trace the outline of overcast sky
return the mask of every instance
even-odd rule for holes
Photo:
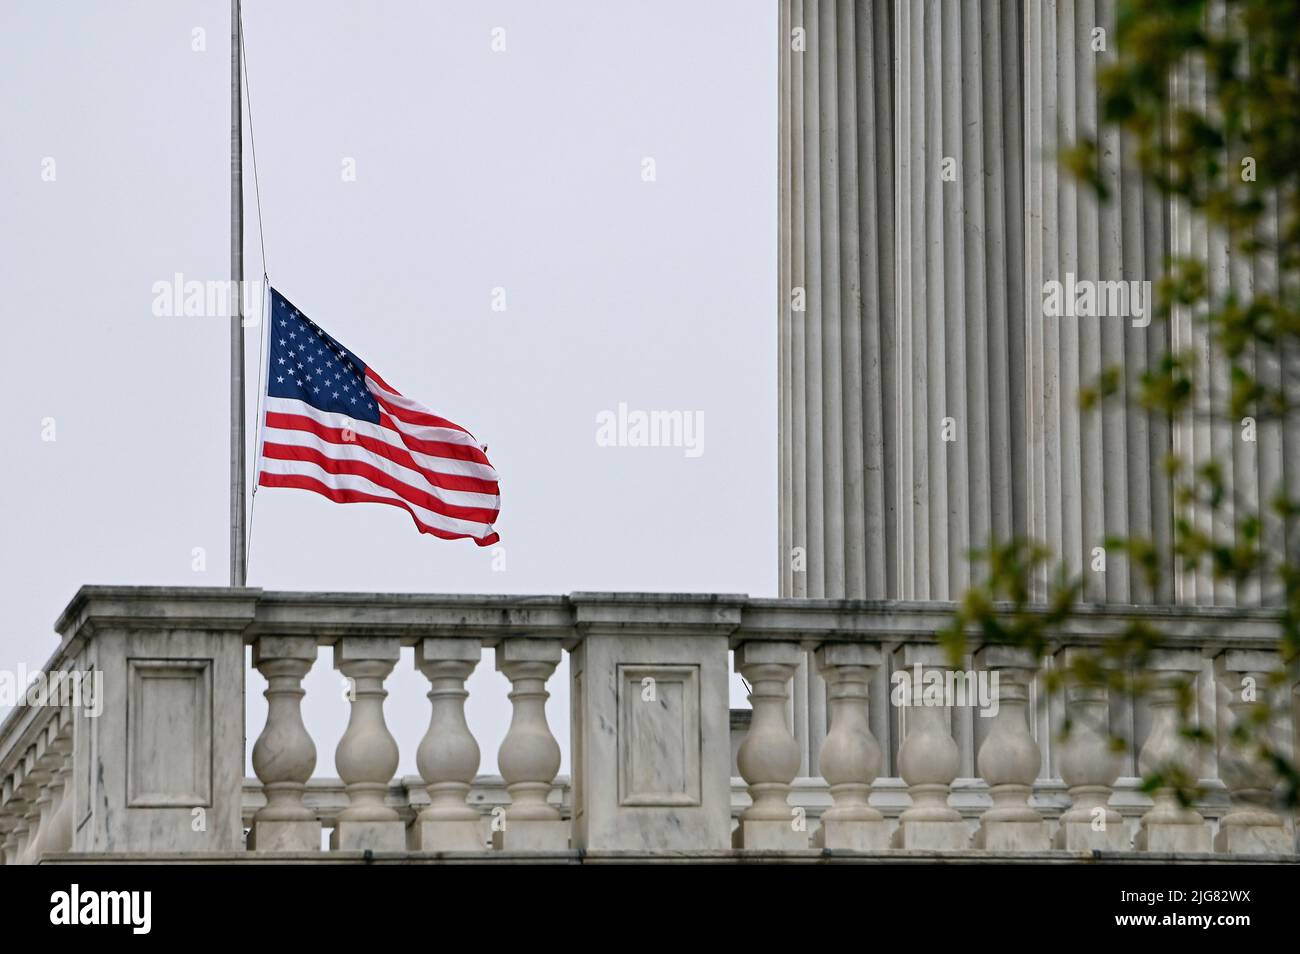
[[[563,593],[580,590],[776,593],[776,4],[754,0],[542,0],[460,3],[407,0],[245,0],[246,46],[271,283],[399,390],[475,432],[502,476],[501,551],[418,535],[405,512],[381,505],[338,505],[305,491],[267,490],[258,495],[248,584],[269,589],[473,593]],[[227,580],[228,328],[220,319],[154,317],[154,283],[229,277],[229,4],[224,0],[4,0],[0,6],[0,295],[7,362],[0,569],[5,607],[0,669],[37,668],[57,645],[51,623],[84,583],[224,586]],[[683,448],[598,447],[597,416],[624,403],[632,410],[679,410],[703,415],[702,455]],[[318,748],[317,775],[334,775],[333,749],[347,719],[340,678],[324,653],[307,681],[306,718]],[[427,687],[407,652],[390,681],[387,711],[407,775],[428,719]],[[489,773],[509,717],[506,683],[487,652],[470,683],[469,717]],[[246,151],[247,276],[261,274],[251,163]],[[550,723],[567,752],[567,665],[551,681]],[[262,679],[250,674],[249,747],[263,725]],[[249,343],[250,408],[256,375],[256,333]],[[494,288],[505,289],[506,311],[492,310]],[[505,51],[491,49],[496,27],[504,29]]]

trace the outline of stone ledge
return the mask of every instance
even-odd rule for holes
[[[393,865],[465,864],[741,864],[769,863],[792,864],[1002,864],[1119,865],[1168,864],[1203,865],[1275,864],[1300,865],[1300,857],[1293,855],[1246,855],[1109,852],[1074,852],[1058,850],[1017,853],[970,850],[957,851],[891,850],[860,852],[841,850],[748,851],[730,850],[662,852],[652,853],[625,851],[608,852],[548,851],[529,852],[485,851],[428,853],[420,852],[370,852],[354,851],[277,853],[269,852],[118,854],[96,853],[68,853],[44,856],[41,865],[108,865],[191,864],[216,865],[299,864],[336,865],[374,864]]]

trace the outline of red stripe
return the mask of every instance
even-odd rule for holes
[[[466,429],[446,419],[428,412],[418,411],[403,408],[395,404],[380,392],[373,391],[369,392],[394,416],[405,423],[416,425],[445,428],[449,428],[469,434]]]
[[[499,514],[499,509],[464,507],[447,503],[419,488],[411,486],[371,464],[359,461],[334,459],[313,448],[268,442],[263,444],[263,456],[270,459],[304,461],[316,464],[329,473],[362,477],[393,492],[413,504],[447,517],[487,524],[491,524]]]
[[[417,451],[442,458],[463,460],[491,467],[491,463],[479,446],[427,440],[414,437],[402,431],[389,416],[381,412],[379,425],[384,427],[398,434],[404,444]]]
[[[356,491],[331,488],[316,479],[303,475],[278,475],[259,473],[258,481],[261,486],[290,488],[310,490],[339,503],[366,502],[382,503],[402,508],[408,512],[420,531],[444,539],[459,539],[467,537],[474,540],[480,547],[493,545],[499,541],[499,534],[494,532],[483,538],[477,538],[432,527],[419,520],[409,506],[402,501]]]
[[[267,411],[266,426],[276,428],[309,432],[331,443],[342,445],[352,444],[421,473],[432,484],[440,488],[499,496],[498,482],[478,478],[432,471],[416,462],[410,453],[376,438],[353,431],[351,439],[344,439],[344,429],[331,427],[311,417]],[[409,445],[434,443],[409,440],[399,432],[393,431]],[[413,446],[415,451],[427,453],[423,446]]]

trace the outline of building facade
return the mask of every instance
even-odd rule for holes
[[[782,594],[794,597],[956,601],[981,570],[970,551],[1019,538],[1039,541],[1082,583],[1085,602],[1124,605],[1262,606],[1282,597],[1173,565],[1174,491],[1164,462],[1173,453],[1194,469],[1212,459],[1223,465],[1229,494],[1251,507],[1300,482],[1300,426],[1271,422],[1267,439],[1243,441],[1237,428],[1196,419],[1170,420],[1138,408],[1133,381],[1173,349],[1198,354],[1198,388],[1226,390],[1228,371],[1188,314],[1152,321],[1151,290],[1169,255],[1196,254],[1208,262],[1211,285],[1248,291],[1270,281],[1268,263],[1236,259],[1225,238],[1161,195],[1135,169],[1132,137],[1098,121],[1097,70],[1114,54],[1114,0],[828,2],[788,0],[781,5],[780,102],[780,575]],[[794,717],[811,766],[827,731],[827,690],[807,660],[796,675]],[[1083,284],[1134,293],[1121,314],[1076,317],[1052,314],[1046,291],[1056,281],[1069,293]],[[1084,135],[1098,137],[1107,202],[1063,170],[1055,156]],[[1153,589],[1105,540],[1119,535],[1150,539],[1160,555],[1160,583]],[[1080,411],[1077,395],[1109,368],[1122,370],[1125,387],[1095,412]],[[1213,514],[1192,509],[1191,520],[1226,544],[1235,543],[1232,505]],[[964,774],[971,774],[977,727],[960,717]],[[1189,76],[1179,95],[1205,95]]]

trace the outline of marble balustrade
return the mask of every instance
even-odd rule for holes
[[[970,699],[892,698],[901,677],[950,672],[935,638],[951,609],[940,603],[749,598],[737,595],[600,593],[542,597],[276,593],[246,590],[87,587],[78,594],[58,624],[63,640],[47,668],[103,673],[97,708],[63,703],[18,706],[0,726],[0,847],[5,865],[116,856],[313,857],[360,850],[429,859],[448,852],[483,854],[614,852],[691,858],[727,853],[982,853],[1089,858],[1095,852],[1297,859],[1294,818],[1272,798],[1273,779],[1225,731],[1251,709],[1237,690],[1247,682],[1264,692],[1276,664],[1273,617],[1267,609],[1083,607],[1040,660],[1012,647],[972,643]],[[1141,700],[1110,698],[1104,689],[1074,688],[1049,699],[1044,675],[1119,631],[1136,614],[1146,614],[1168,635],[1149,665],[1156,689]],[[419,776],[397,776],[401,753],[384,713],[389,680],[397,666],[413,666],[427,680],[428,726],[413,755]],[[509,682],[510,726],[501,739],[476,738],[465,719],[466,680],[486,656]],[[802,665],[814,668],[826,682],[826,732],[812,773],[791,727],[793,678]],[[321,738],[303,720],[304,677],[330,663],[346,684],[347,726],[338,740]],[[1139,777],[1171,763],[1201,779],[1206,797],[1186,807],[1166,788],[1144,795]],[[568,771],[544,706],[567,653],[570,712]],[[1226,741],[1199,752],[1177,730],[1177,689],[1192,686],[1197,717]],[[264,692],[266,724],[244,729],[245,691]],[[319,746],[334,743],[337,778],[318,776]],[[750,709],[733,713],[729,701],[738,675],[748,687]],[[483,748],[495,744],[499,777],[479,774]],[[1295,719],[1276,725],[1278,741],[1294,744]],[[1106,737],[1114,732],[1131,743],[1127,752],[1113,752]],[[245,735],[256,779],[244,778]],[[957,704],[978,707],[969,719],[953,718]]]

